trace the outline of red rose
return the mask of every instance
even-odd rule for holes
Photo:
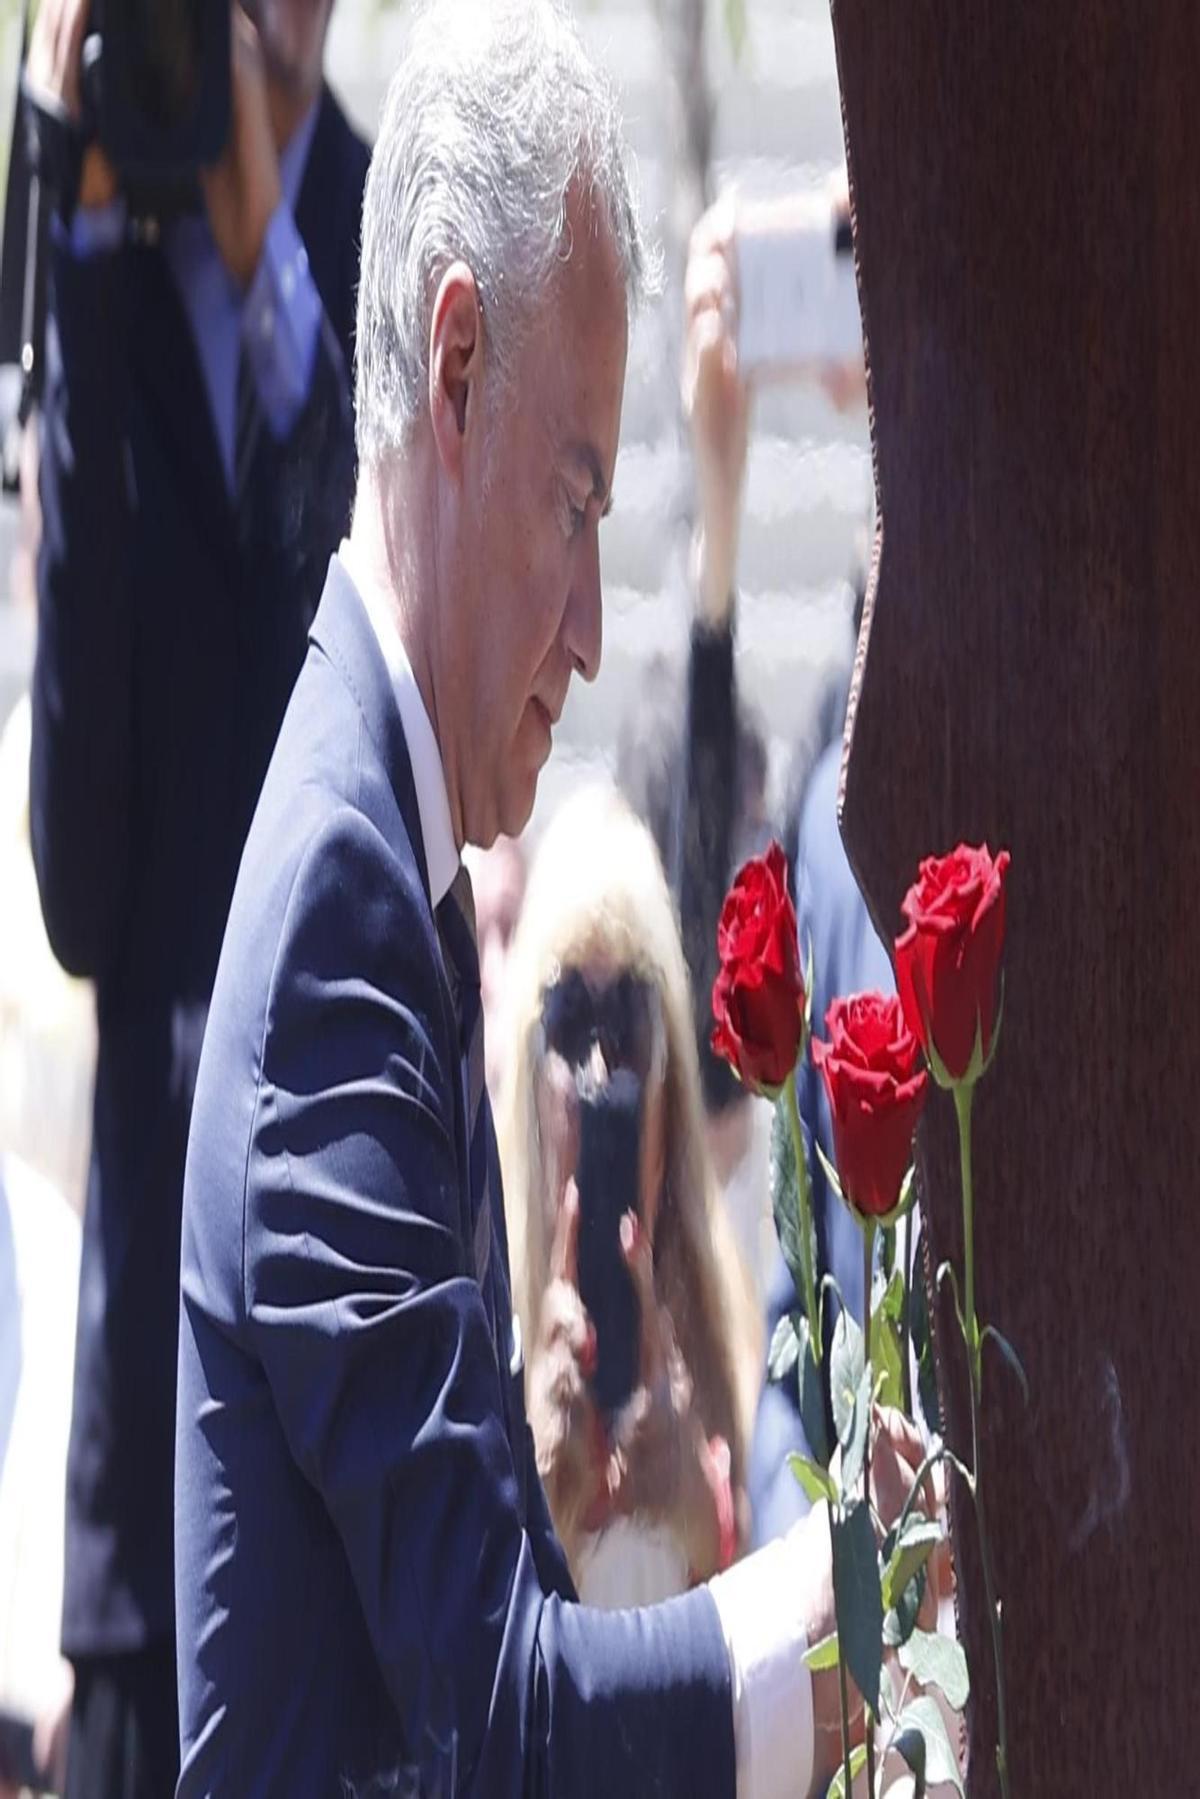
[[[873,992],[834,1000],[827,1013],[828,1042],[813,1040],[813,1059],[823,1078],[831,1112],[837,1167],[843,1194],[854,1210],[865,1217],[884,1218],[896,1208],[910,1160],[913,1134],[928,1094],[928,1076],[920,1064],[920,1047],[908,1028],[898,999]]]
[[[791,1076],[799,1056],[805,1021],[805,992],[799,964],[796,915],[788,890],[786,860],[781,846],[773,841],[765,855],[751,860],[739,871],[725,900],[718,927],[719,970],[713,988],[713,1051],[726,1058],[746,1087],[774,1096]]]
[[[996,1017],[998,974],[1005,931],[1005,881],[1010,859],[1007,849],[993,859],[986,847],[959,846],[947,855],[922,861],[917,879],[900,907],[909,927],[895,942],[897,985],[908,1024],[927,1055],[933,1049],[952,1081],[960,1081],[971,1072],[978,1030],[984,1064],[991,1050]]]

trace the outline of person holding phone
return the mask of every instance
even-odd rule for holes
[[[299,668],[329,557],[348,522],[354,463],[351,370],[359,227],[368,153],[322,79],[331,0],[250,0],[232,12],[231,126],[222,156],[200,175],[201,208],[147,231],[100,146],[85,149],[77,199],[60,203],[52,227],[40,476],[43,526],[38,566],[38,635],[32,694],[31,840],[47,934],[61,963],[96,986],[98,1062],[81,1268],[73,1415],[68,1465],[63,1647],[77,1671],[68,1766],[69,1799],[165,1799],[179,1774],[173,1578],[173,1464],[183,1169],[199,1054],[234,877],[279,722]],[[41,0],[28,59],[27,85],[78,121],[88,0]]]
[[[554,1521],[583,1601],[613,1607],[663,1600],[729,1565],[746,1538],[745,1442],[762,1344],[749,1284],[717,1196],[706,1146],[686,972],[668,890],[651,836],[613,790],[577,793],[557,813],[538,852],[512,954],[508,1088],[499,1128],[517,1311],[525,1352],[527,1401],[538,1461]]]

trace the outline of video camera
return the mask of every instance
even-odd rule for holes
[[[195,202],[197,169],[218,159],[228,134],[230,113],[230,15],[227,0],[93,0],[93,27],[85,43],[83,62],[85,117],[81,137],[97,139],[118,171],[133,214],[158,216]]]
[[[67,216],[74,204],[84,152],[91,143],[100,144],[118,172],[132,232],[151,242],[169,219],[200,206],[199,169],[219,159],[231,124],[229,0],[92,0],[82,71],[83,116],[79,124],[30,89],[25,79],[31,0],[24,0],[21,54],[0,261],[0,452],[4,492],[17,492],[20,432],[41,394],[46,299],[45,284],[49,220],[56,205]]]

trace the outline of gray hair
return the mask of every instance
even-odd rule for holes
[[[365,191],[357,331],[356,407],[358,456],[364,465],[402,447],[420,411],[427,380],[430,313],[437,284],[448,265],[460,257],[474,272],[487,327],[489,352],[503,383],[510,377],[521,334],[546,291],[555,265],[571,255],[566,208],[571,187],[585,180],[606,216],[631,308],[655,281],[628,175],[620,116],[612,85],[589,59],[562,0],[429,0],[417,17],[405,56],[390,85]]]

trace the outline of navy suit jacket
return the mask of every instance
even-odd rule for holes
[[[476,1281],[459,1029],[436,934],[408,753],[391,683],[359,596],[335,559],[247,843],[224,943],[201,1060],[185,1180],[176,1477],[177,1618],[184,1798],[360,1794],[733,1795],[735,1774],[729,1665],[714,1601],[704,1588],[641,1613],[599,1614],[577,1605],[535,1468],[512,1336],[499,1171],[492,1162],[492,1252],[486,1293]]]
[[[796,879],[798,924],[802,958],[811,940],[814,969],[812,1024],[814,1035],[825,1035],[825,1012],[834,997],[875,988],[891,993],[894,979],[888,954],[875,930],[845,853],[837,823],[837,793],[842,751],[840,737],[825,749],[812,775],[801,818]],[[766,1382],[761,1394],[751,1450],[749,1484],[755,1543],[762,1544],[783,1534],[809,1507],[785,1460],[790,1452],[809,1453],[800,1419],[797,1385],[791,1377],[782,1383]],[[853,1315],[861,1321],[863,1288],[862,1237],[856,1225],[829,1186],[812,1144],[815,1137],[828,1160],[835,1161],[830,1112],[821,1077],[808,1056],[796,1075],[799,1108],[807,1145],[820,1273],[832,1272]],[[788,1271],[779,1254],[768,1298],[768,1342],[779,1318],[799,1303]],[[829,1318],[835,1315],[836,1301],[830,1301]]]
[[[173,1640],[172,1491],[180,1213],[188,1121],[204,1020],[241,849],[319,596],[328,557],[346,526],[354,470],[350,370],[359,221],[368,154],[327,92],[320,105],[296,216],[325,312],[309,400],[285,443],[259,440],[256,534],[248,549],[239,542],[198,357],[175,283],[160,249],[133,245],[85,260],[54,252],[41,457],[42,532],[31,776],[31,840],[49,938],[65,967],[95,981],[99,1057],[81,1270],[74,1405],[69,1453],[63,1643],[71,1656],[125,1651]]]

